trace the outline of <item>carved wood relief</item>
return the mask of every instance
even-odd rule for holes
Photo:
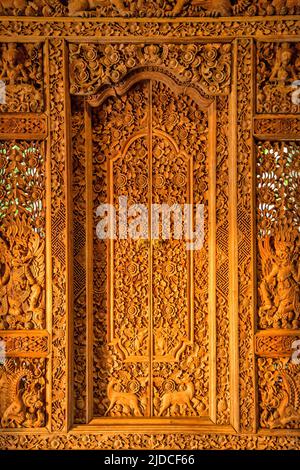
[[[105,316],[99,329],[104,336],[108,328],[109,340],[114,349],[110,360],[97,346],[98,342],[105,345],[105,339],[95,339],[94,349],[100,357],[93,388],[99,392],[104,385],[101,353],[112,365],[112,381],[102,393],[103,399],[95,409],[96,415],[100,414],[146,416],[189,416],[206,415],[208,411],[208,399],[207,298],[207,255],[197,253],[194,258],[185,250],[185,241],[169,240],[153,240],[150,246],[138,241],[115,241],[110,249],[110,262],[113,266],[113,278],[109,280],[111,293],[105,294],[114,301],[109,307],[111,320],[105,326]],[[177,96],[162,82],[149,80],[140,87],[129,90],[125,100],[122,96],[118,101],[111,99],[105,103],[99,118],[94,112],[95,125],[94,140],[97,144],[95,156],[95,173],[100,158],[106,158],[114,182],[112,187],[107,188],[109,199],[117,205],[119,195],[128,195],[128,205],[135,203],[154,203],[183,204],[188,203],[191,197],[198,202],[206,200],[208,188],[207,170],[203,162],[207,161],[207,119],[199,107],[183,95],[177,109]],[[122,407],[122,398],[126,393],[139,396],[139,403],[127,412]],[[94,316],[98,315],[105,305],[104,299],[100,306],[96,302],[96,290]],[[190,296],[191,283],[195,284],[195,297]],[[122,372],[118,372],[120,360],[124,364]],[[111,144],[116,137],[119,133],[115,149]],[[96,208],[100,201],[95,195],[94,202]],[[150,132],[152,136],[151,145],[147,144]],[[95,186],[103,190],[107,183]],[[197,292],[197,285],[206,288]],[[191,185],[200,187],[192,192]],[[161,96],[165,97],[164,102],[159,101]],[[95,278],[101,277],[96,270]],[[124,388],[119,382],[121,377]]]
[[[264,0],[239,0],[235,1],[231,0],[169,0],[165,1],[159,0],[152,1],[146,0],[127,1],[123,0],[34,0],[29,3],[24,0],[5,0],[0,3],[0,15],[29,16],[75,16],[119,17],[170,17],[179,16],[222,17],[239,16],[290,15],[299,14],[300,10],[297,0],[274,0],[270,1]]]
[[[292,95],[295,90],[293,83],[299,80],[300,70],[300,63],[299,54],[300,48],[299,43],[279,42],[281,43],[267,43],[257,42],[257,113],[299,113],[300,109],[300,104],[293,101]]]
[[[5,98],[0,111],[0,448],[78,448],[194,449],[199,448],[270,449],[299,448],[299,366],[291,358],[300,337],[299,260],[299,104],[293,95],[299,75],[299,5],[292,1],[106,1],[92,2],[35,0],[0,2],[1,19],[0,78],[5,85]],[[101,202],[116,202],[121,195],[128,195],[128,203],[203,202],[205,209],[204,248],[189,254],[181,240],[98,240],[95,229],[99,219],[94,212]]]
[[[25,44],[9,42],[1,44],[0,57],[1,70],[0,74],[0,78],[5,84],[6,102],[1,105],[1,112],[38,112],[43,110],[43,72],[42,68],[43,60],[43,54],[42,45],[31,43]]]

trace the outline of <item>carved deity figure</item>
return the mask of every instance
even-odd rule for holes
[[[24,57],[22,57],[20,50],[18,50],[16,43],[9,43],[4,45],[3,44],[2,55],[2,68],[0,72],[0,80],[4,81],[8,85],[14,85],[21,82],[26,82],[28,78],[27,72],[24,66]]]
[[[263,239],[259,241],[259,250],[262,262],[263,277],[259,289],[261,301],[260,312],[260,317],[267,313],[268,321],[274,322],[273,326],[278,326],[289,327],[287,326],[299,327],[300,307],[300,265],[297,266],[296,245],[299,241],[297,235],[293,241],[284,235],[283,231],[279,231],[275,237],[267,236]]]
[[[29,228],[22,227],[22,221],[18,221],[15,226],[8,228],[7,237],[10,241],[10,247],[8,247],[5,241],[0,238],[0,244],[1,248],[0,257],[0,296],[1,300],[0,317],[8,315],[16,316],[21,320],[23,314],[28,314],[33,320],[42,315],[44,311],[43,285],[44,279],[44,244],[38,235]],[[29,320],[28,316],[25,321]]]
[[[277,82],[284,84],[289,80],[296,80],[297,78],[294,64],[292,63],[293,53],[289,43],[284,43],[278,47],[276,53],[275,63],[272,70],[270,77],[270,81]]]

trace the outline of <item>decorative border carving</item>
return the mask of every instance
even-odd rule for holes
[[[76,44],[70,43],[69,47],[70,55],[69,59],[70,69],[70,94],[87,95],[95,94],[103,85],[117,85],[132,70],[143,68],[147,63],[147,70],[162,70],[167,74],[171,73],[180,78],[183,84],[201,90],[204,95],[211,95],[228,94],[230,90],[231,50],[230,44],[204,44],[200,45],[190,44],[166,44],[161,45],[153,44],[94,44],[88,43]]]
[[[51,415],[53,431],[66,429],[67,387],[67,356],[66,331],[68,326],[67,317],[67,286],[66,282],[67,272],[67,223],[66,194],[67,163],[65,125],[65,113],[64,76],[65,58],[64,53],[65,45],[63,40],[55,39],[49,41],[50,83],[50,123],[51,185],[51,223],[52,271],[53,275],[52,286],[53,291],[52,300],[52,407]]]
[[[238,436],[233,434],[229,435],[205,434],[200,435],[190,434],[121,434],[105,433],[85,434],[75,433],[44,435],[46,434],[2,433],[0,436],[0,449],[5,450],[13,449],[32,450],[36,449],[43,450],[76,450],[92,449],[123,450],[133,449],[140,450],[153,450],[157,449],[164,450],[172,449],[203,450],[256,450],[296,450],[300,449],[300,436],[294,430],[294,435],[288,435],[284,436],[252,435],[242,434]]]
[[[264,330],[257,333],[255,339],[255,351],[256,355],[263,357],[270,357],[274,358],[281,357],[291,357],[293,351],[292,344],[295,340],[300,339],[300,331],[282,330]]]
[[[49,352],[49,334],[45,331],[40,331],[36,330],[31,331],[25,330],[17,331],[7,330],[5,331],[0,331],[0,342],[4,343],[1,353],[7,357],[46,357]]]
[[[238,40],[237,98],[238,102],[237,109],[237,121],[238,125],[237,138],[237,169],[238,179],[237,183],[238,199],[237,211],[238,233],[238,266],[239,288],[239,338],[240,396],[240,421],[241,429],[245,431],[254,431],[255,421],[255,394],[254,371],[255,370],[253,344],[254,318],[253,293],[253,271],[252,267],[253,261],[252,246],[253,234],[252,181],[252,134],[251,130],[252,114],[252,104],[251,100],[252,92],[252,68],[253,44],[250,39]]]
[[[255,116],[254,121],[254,133],[257,138],[261,140],[273,140],[287,139],[291,140],[295,139],[299,139],[300,131],[300,118],[295,116],[288,118],[284,118],[280,116],[274,116],[271,118],[267,118]]]
[[[300,16],[287,18],[277,17],[270,19],[257,20],[257,18],[237,19],[197,19],[174,22],[168,21],[161,22],[151,19],[136,21],[117,20],[107,21],[96,19],[77,20],[67,21],[63,18],[46,21],[40,21],[36,19],[25,18],[9,19],[3,18],[0,24],[0,35],[8,38],[15,35],[29,37],[47,36],[78,40],[78,37],[105,39],[112,41],[112,37],[125,38],[130,41],[138,37],[145,36],[149,38],[157,37],[178,39],[187,38],[193,38],[194,43],[198,40],[212,38],[230,38],[255,37],[269,36],[279,34],[282,40],[285,36],[299,38]]]
[[[48,131],[48,127],[47,116],[44,114],[37,115],[39,114],[0,114],[0,139],[7,140],[19,139],[34,140],[42,140],[46,138]]]

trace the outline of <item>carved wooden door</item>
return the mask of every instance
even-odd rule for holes
[[[90,365],[94,388],[90,391],[94,416],[129,417],[157,417],[162,416],[209,417],[209,352],[214,347],[209,340],[209,303],[208,294],[209,272],[208,247],[212,233],[207,231],[204,249],[195,253],[187,250],[185,240],[151,239],[151,232],[136,240],[124,235],[106,243],[98,241],[96,236],[87,240],[91,247],[89,254],[94,279],[87,285],[87,300],[91,299],[91,311],[86,312],[93,332],[92,341],[94,356]],[[166,75],[156,72],[137,74],[120,89],[116,97],[109,97],[85,116],[92,138],[89,174],[86,181],[92,185],[93,203],[86,223],[95,226],[96,220],[92,217],[100,203],[110,202],[119,211],[119,197],[127,197],[128,209],[133,204],[143,204],[148,208],[149,228],[151,224],[151,204],[164,204],[170,207],[175,204],[202,203],[208,208],[208,201],[214,197],[215,188],[212,184],[214,168],[213,154],[209,163],[208,150],[212,138],[207,108],[211,104],[189,89],[182,94],[183,89]],[[210,109],[211,126],[214,126]],[[81,390],[76,390],[78,394],[82,398]]]
[[[75,246],[82,244],[75,257],[75,277],[80,269],[87,272],[87,281],[75,290],[75,311],[82,328],[87,329],[85,353],[80,342],[74,366],[75,388],[75,420],[105,426],[107,422],[137,425],[142,417],[151,425],[215,425],[218,408],[219,424],[230,424],[229,362],[229,311],[228,302],[229,280],[228,239],[228,182],[224,173],[223,192],[217,198],[216,173],[228,167],[228,140],[220,141],[221,135],[217,131],[217,119],[223,119],[223,125],[228,126],[228,97],[220,98],[218,114],[214,100],[206,98],[197,87],[183,87],[181,82],[165,71],[154,71],[149,58],[149,66],[132,74],[113,91],[109,88],[99,95],[91,96],[74,119],[77,124],[80,119],[85,130],[85,155],[78,155],[78,133],[74,134],[76,181],[86,181],[86,190],[81,201],[75,185]],[[155,204],[169,207],[202,204],[204,216],[204,239],[202,249],[188,250],[186,240],[173,236],[165,240],[161,233],[155,240],[149,230],[152,225],[151,207]],[[101,241],[96,237],[97,209],[100,204],[111,203],[118,214],[121,197],[126,197],[128,209],[134,204],[143,204],[148,210],[148,232],[137,240],[119,234],[111,241]],[[158,46],[141,47],[141,53],[152,54],[152,60],[161,52]],[[224,315],[228,320],[216,331],[217,315]],[[221,203],[224,211],[216,221],[217,211]],[[228,47],[215,44],[216,53]],[[220,152],[218,166],[216,159],[217,141]],[[217,346],[220,363],[214,362]],[[78,164],[85,160],[85,169]],[[174,229],[174,218],[169,229]],[[83,241],[84,226],[86,235]]]
[[[207,2],[184,1],[152,2],[85,2],[84,12],[77,1],[33,1],[24,8],[8,1],[0,10],[10,18],[0,18],[0,382],[0,448],[171,448],[175,449],[218,448],[299,448],[299,344],[300,337],[299,206],[299,27],[298,6],[289,1],[279,8],[278,3],[233,1]],[[196,250],[188,250],[186,238],[174,235],[174,212],[170,224],[171,237],[153,236],[153,204],[168,207],[202,204],[204,217],[203,244]],[[133,204],[146,209],[147,230],[142,239],[127,238],[119,229],[125,197],[128,223],[134,221]],[[97,232],[102,204],[111,204],[116,212],[116,232],[111,239],[100,240]]]

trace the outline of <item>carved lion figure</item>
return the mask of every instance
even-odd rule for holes
[[[141,388],[145,383],[147,379],[140,379],[140,381],[134,380],[128,383],[127,384],[124,391],[124,386],[119,383],[114,379],[108,384],[107,391],[107,395],[110,402],[109,406],[105,414],[108,415],[112,409],[116,406],[121,406],[123,414],[125,412],[130,414],[134,416],[142,416],[142,409],[143,401],[138,394]]]
[[[195,391],[193,383],[189,382],[185,384],[185,388],[181,390],[174,390],[171,384],[172,381],[167,381],[167,384],[165,386],[165,392],[161,399],[159,412],[159,416],[161,416],[168,410],[179,406],[184,406],[188,408],[194,415],[195,413],[191,401],[194,396]],[[170,382],[170,384],[168,387],[168,382]]]

